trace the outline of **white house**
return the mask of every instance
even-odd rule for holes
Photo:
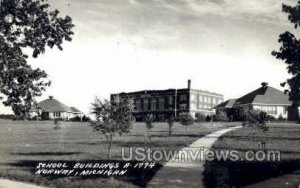
[[[35,107],[34,106],[30,112],[30,117],[40,116],[43,119],[59,119],[68,120],[72,118],[77,117],[81,118],[83,117],[83,113],[77,109],[73,107],[70,107],[57,100],[52,97],[54,96],[50,96],[49,99],[47,99],[38,103]]]

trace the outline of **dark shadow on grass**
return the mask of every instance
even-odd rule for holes
[[[241,187],[249,185],[275,177],[286,174],[294,172],[300,169],[300,160],[288,160],[290,161],[270,162],[244,162],[222,161],[218,161],[206,162],[204,166],[203,179],[205,187],[209,188],[222,187],[226,188],[227,187]]]
[[[118,160],[89,160],[67,161],[43,161],[27,160],[23,160],[15,163],[6,163],[2,165],[8,165],[8,166],[20,168],[20,170],[29,171],[31,172],[33,176],[40,176],[46,179],[47,184],[51,183],[51,181],[62,178],[66,178],[67,176],[57,175],[35,175],[36,170],[37,172],[37,167],[39,163],[66,163],[68,168],[72,169],[76,163],[83,163],[85,164],[90,163],[94,164],[97,163],[101,164],[102,163],[108,164],[109,163],[119,164],[119,168],[115,168],[121,170],[124,165],[129,162]],[[131,167],[125,168],[128,170],[124,176],[114,176],[114,178],[120,180],[128,182],[133,184],[139,187],[146,187],[147,183],[151,180],[156,173],[162,166],[158,163],[152,168],[146,168],[148,169],[140,168],[133,168],[134,165],[141,162],[135,161],[130,161]],[[102,175],[76,176],[72,175],[67,177],[67,178],[71,178],[70,181],[75,180],[90,180],[102,178],[108,178],[108,176]],[[90,168],[86,168],[83,170],[94,170],[96,169]],[[16,177],[12,179],[19,179]],[[33,181],[37,178],[33,178]],[[68,184],[67,186],[72,186]],[[110,168],[106,168],[105,170]]]
[[[58,156],[73,155],[77,155],[82,153],[80,152],[35,152],[21,153],[17,152],[19,153],[9,153],[12,155],[27,156]]]

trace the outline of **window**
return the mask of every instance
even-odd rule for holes
[[[149,110],[149,99],[144,99],[143,102],[143,107],[144,109],[142,110],[147,111]]]
[[[208,97],[208,103],[211,103],[211,99],[212,98]]]
[[[261,110],[267,113],[268,114],[277,114],[277,107],[275,106],[263,106],[262,105]]]
[[[56,117],[60,118],[61,116],[61,112],[54,112],[54,117]]]
[[[163,98],[159,98],[159,105],[158,103],[159,107],[159,110],[164,110],[165,108],[165,102]]]
[[[204,97],[204,101],[206,104],[207,100],[207,97]]]
[[[187,108],[187,104],[180,104],[180,109],[182,110],[186,110]]]
[[[195,104],[191,104],[191,110],[196,110],[197,109],[197,105]]]
[[[180,94],[180,101],[187,101],[187,95],[186,94],[182,94],[181,96]]]
[[[136,99],[135,102],[135,110],[138,111],[142,111],[142,108],[141,99]]]
[[[199,101],[202,102],[203,102],[203,97],[201,96],[199,96]]]
[[[191,94],[191,101],[196,101],[196,95],[195,94]]]
[[[151,106],[152,110],[157,110],[157,99],[153,98],[155,99],[152,99],[152,108]]]
[[[213,98],[213,104],[216,104],[216,100],[217,99]]]

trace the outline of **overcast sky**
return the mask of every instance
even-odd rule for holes
[[[281,3],[295,4],[295,0],[152,0],[48,0],[52,7],[60,10],[62,15],[70,14],[76,26],[74,40],[70,43],[64,43],[64,51],[54,50],[49,50],[37,59],[28,59],[34,67],[39,67],[45,70],[53,84],[39,101],[51,95],[68,105],[76,107],[88,113],[90,104],[96,95],[107,99],[111,93],[124,92],[147,89],[157,89],[180,88],[186,87],[188,79],[192,79],[192,88],[207,90],[224,94],[225,99],[238,97],[260,86],[261,81],[266,81],[272,86],[280,89],[279,84],[288,77],[284,63],[277,60],[271,55],[272,50],[279,50],[278,35],[287,30],[296,32],[287,20],[287,15],[281,12]]]

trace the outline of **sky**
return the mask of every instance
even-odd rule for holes
[[[110,93],[127,92],[138,90],[155,89],[182,88],[187,87],[187,80],[191,79],[193,88],[206,90],[223,94],[225,100],[231,98],[237,98],[259,87],[261,82],[268,82],[270,86],[281,89],[280,84],[288,78],[285,64],[272,56],[271,51],[279,49],[278,36],[286,30],[297,33],[287,19],[287,15],[281,12],[282,3],[295,5],[296,1],[290,0],[150,0],[49,0],[52,9],[59,9],[62,16],[67,15],[71,16],[75,25],[73,41],[64,43],[62,51],[50,49],[36,59],[27,59],[33,67],[39,67],[47,72],[53,85],[37,101],[45,100],[50,95],[68,105],[76,107],[88,114],[90,105],[96,96],[109,99]],[[9,111],[0,105],[0,113],[9,113]]]

